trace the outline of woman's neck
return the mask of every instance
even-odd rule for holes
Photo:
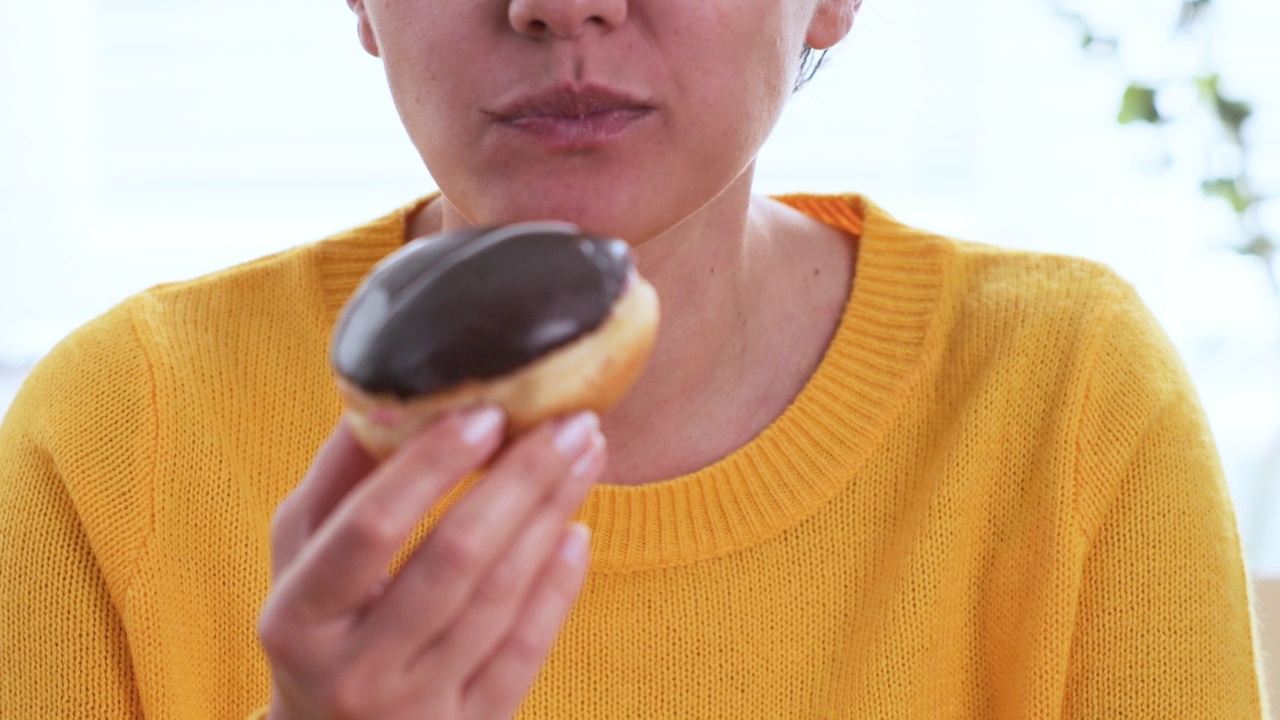
[[[769,200],[750,196],[750,173],[745,174],[745,188],[732,186],[710,203],[666,232],[634,245],[638,270],[658,291],[663,313],[653,354],[634,388],[601,421],[609,445],[610,465],[605,481],[617,484],[643,484],[690,472],[719,459],[751,439],[784,409],[811,373],[826,346],[834,319],[817,317],[821,341],[815,346],[812,329],[785,330],[788,314],[782,306],[804,292],[790,284],[797,277],[810,280],[808,264],[827,261],[815,257],[811,243],[789,244],[796,234],[812,234],[808,219]],[[458,225],[460,216],[440,197],[412,219],[411,238]],[[801,343],[786,354],[777,352],[788,341]],[[794,270],[796,262],[806,263],[802,274]],[[844,305],[841,291],[835,320]]]

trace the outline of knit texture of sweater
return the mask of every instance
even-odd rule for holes
[[[860,196],[793,195],[780,200],[859,239],[856,278],[841,322],[817,370],[785,412],[743,448],[698,472],[650,485],[595,487],[578,517],[594,531],[585,590],[518,716],[522,718],[1262,718],[1255,625],[1238,533],[1215,447],[1192,385],[1171,344],[1130,286],[1096,262],[955,241],[905,226]],[[355,230],[195,280],[152,288],[124,302],[62,341],[33,371],[0,428],[0,717],[244,719],[267,705],[271,673],[256,638],[256,619],[269,588],[268,529],[276,505],[295,487],[342,413],[327,354],[336,315],[370,267],[405,241],[406,219],[417,203]]]

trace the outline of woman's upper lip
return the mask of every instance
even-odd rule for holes
[[[509,121],[534,117],[583,117],[597,113],[622,110],[645,110],[653,108],[650,104],[625,92],[601,86],[558,87],[525,94],[485,112],[500,121]]]

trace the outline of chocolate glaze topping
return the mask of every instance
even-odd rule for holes
[[[449,231],[409,243],[378,265],[344,308],[334,336],[331,356],[336,371],[369,393],[392,393],[402,397],[435,393],[470,379],[486,379],[509,373],[600,326],[623,289],[632,263],[626,242],[584,236],[571,224],[542,222]]]

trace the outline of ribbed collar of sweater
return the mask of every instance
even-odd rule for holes
[[[711,466],[670,480],[633,487],[601,486],[593,489],[578,518],[592,528],[592,572],[629,571],[681,565],[717,557],[763,543],[798,524],[856,479],[868,456],[883,435],[895,411],[903,405],[910,380],[923,362],[928,327],[939,309],[944,271],[938,238],[903,225],[861,195],[796,195],[774,198],[859,238],[856,280],[834,338],[812,377],[786,410],[752,441]],[[344,303],[375,263],[405,242],[408,217],[432,198],[426,197],[371,223],[316,245],[320,287],[330,329]]]

